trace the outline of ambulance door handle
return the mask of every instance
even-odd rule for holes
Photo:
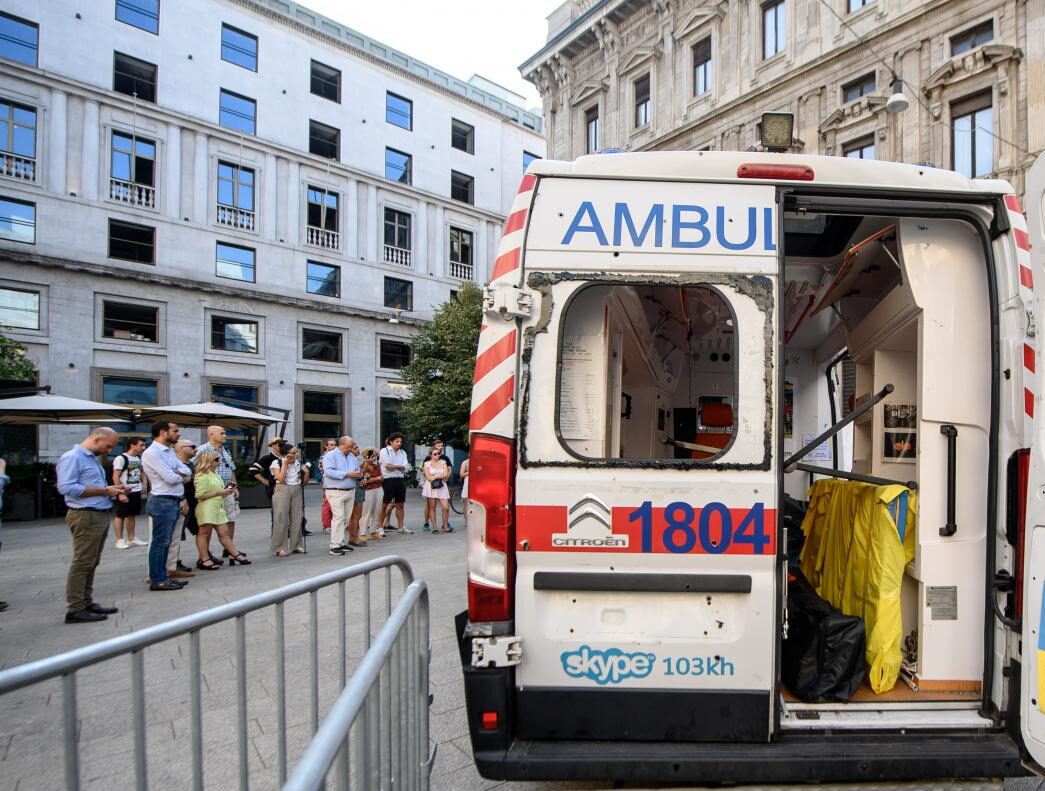
[[[956,426],[949,424],[945,424],[940,427],[940,432],[946,437],[947,443],[947,523],[939,529],[939,534],[946,537],[952,536],[957,532],[956,517],[956,449],[958,432]]]

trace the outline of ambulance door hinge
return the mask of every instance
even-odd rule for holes
[[[1026,333],[1028,337],[1033,338],[1036,336],[1036,325],[1033,310],[1028,309],[1026,312]]]
[[[521,662],[522,652],[520,637],[510,636],[487,637],[473,638],[471,665],[478,668],[489,667],[505,667],[517,665]]]
[[[484,288],[484,312],[497,314],[503,319],[525,318],[530,316],[533,308],[533,293],[518,287],[505,285],[497,285]]]

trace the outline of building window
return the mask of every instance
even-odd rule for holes
[[[242,230],[252,231],[256,230],[255,204],[254,200],[255,182],[255,174],[252,169],[219,160],[217,175],[217,213],[216,220],[218,224]]]
[[[210,387],[210,400],[243,409],[256,411],[256,407],[260,402],[260,390],[257,386],[234,384],[212,383]],[[254,444],[256,437],[254,430],[232,429],[226,431],[230,454],[235,460],[246,461],[254,458]]]
[[[474,204],[474,179],[470,176],[455,171],[451,171],[451,198],[463,202],[470,204]]]
[[[472,280],[474,276],[473,253],[473,232],[457,228],[451,226],[449,230],[449,271],[450,277],[463,280]]]
[[[955,103],[951,106],[952,128],[952,169],[969,178],[976,178],[990,175],[994,171],[993,118],[991,93],[987,92]]]
[[[301,358],[305,360],[311,360],[332,363],[342,363],[342,333],[325,331],[307,328],[302,328],[301,343]]]
[[[692,47],[693,67],[693,96],[700,96],[712,90],[712,63],[711,38],[707,37]]]
[[[341,78],[341,71],[312,60],[310,86],[311,93],[340,104]]]
[[[587,154],[596,153],[599,149],[600,138],[599,117],[599,111],[597,106],[588,109],[585,113],[585,125],[586,139],[585,150]]]
[[[255,282],[255,249],[225,243],[216,242],[216,275],[219,277],[250,282]]]
[[[157,68],[155,64],[145,62],[119,52],[114,52],[113,90],[146,102],[155,103],[156,99],[156,80]]]
[[[465,152],[469,154],[474,154],[474,126],[456,119],[452,119],[451,140],[451,146],[455,149]]]
[[[258,40],[255,36],[223,23],[221,37],[221,59],[252,71],[257,71]]]
[[[120,21],[151,33],[158,34],[159,20],[159,0],[116,0],[116,19]]]
[[[542,158],[540,156],[527,151],[523,150],[522,157],[523,164],[523,168],[524,172],[528,169],[529,165],[534,161]]]
[[[154,379],[135,378],[120,376],[101,376],[101,399],[104,403],[113,404],[155,406],[159,404],[159,381]]]
[[[340,152],[340,130],[310,119],[309,126],[309,152],[328,159],[339,160]]]
[[[159,308],[128,303],[105,300],[102,307],[102,334],[104,338],[154,343],[159,342]]]
[[[951,38],[951,53],[952,57],[963,53],[993,40],[993,21],[989,20],[956,35]]]
[[[862,97],[873,93],[876,89],[876,75],[872,72],[857,79],[842,85],[842,102],[847,103]]]
[[[32,66],[37,66],[38,44],[38,25],[34,23],[0,12],[0,57],[19,62]]]
[[[875,0],[848,0],[848,12],[853,13],[873,3]]]
[[[36,204],[4,197],[0,197],[0,238],[30,244],[35,244]]]
[[[37,114],[35,109],[0,100],[0,175],[23,181],[36,182],[36,136]]]
[[[341,436],[344,432],[344,396],[340,393],[324,391],[302,391],[302,437],[305,444],[305,452],[308,457],[315,458],[321,455],[323,443],[326,438]]]
[[[385,178],[409,185],[412,183],[412,155],[390,148],[386,148],[385,161]]]
[[[768,59],[784,51],[786,39],[786,4],[784,0],[775,0],[762,5],[762,23],[763,59]]]
[[[256,127],[256,101],[221,88],[220,93],[219,124],[224,127],[254,135]]]
[[[339,197],[338,193],[310,185],[307,189],[307,217],[306,240],[308,244],[329,249],[340,249],[339,218]]]
[[[411,359],[411,349],[408,343],[385,339],[380,339],[379,346],[380,351],[379,362],[379,367],[383,369],[392,370],[400,370],[410,363]]]
[[[156,209],[155,173],[156,146],[153,140],[113,131],[111,147],[110,199],[115,201],[133,206]]]
[[[337,298],[340,296],[340,267],[313,261],[307,261],[307,281],[306,288],[308,293]]]
[[[634,93],[634,123],[636,128],[644,126],[648,124],[650,120],[650,75],[646,74],[633,83]]]
[[[843,154],[846,158],[865,159],[875,159],[875,145],[873,136],[868,136],[848,143],[843,146]]]
[[[215,350],[254,354],[258,354],[258,322],[244,319],[215,316],[211,316],[211,338],[210,349]]]
[[[111,258],[149,264],[155,263],[155,229],[151,227],[110,219],[109,224],[109,257]]]
[[[40,292],[4,288],[0,288],[0,328],[7,329],[21,329],[38,331],[40,327]]]
[[[399,96],[390,92],[386,92],[386,121],[391,124],[395,125],[408,130],[412,130],[412,101]]]
[[[411,263],[411,215],[391,208],[384,208],[384,262],[410,267]]]
[[[384,304],[386,308],[404,311],[412,311],[412,282],[390,277],[384,277]]]

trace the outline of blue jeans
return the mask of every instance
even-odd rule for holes
[[[152,538],[150,543],[148,560],[150,580],[154,584],[167,580],[167,557],[173,531],[180,515],[179,498],[163,496],[149,496],[145,512],[153,519]]]

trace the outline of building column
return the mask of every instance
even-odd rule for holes
[[[448,257],[446,249],[445,232],[445,208],[438,204],[435,208],[432,236],[431,257],[428,264],[428,271],[432,272],[434,277],[445,277],[448,269],[447,262]]]
[[[489,281],[489,277],[492,271],[488,254],[489,248],[489,229],[490,223],[483,219],[479,224],[477,235],[473,249],[473,280],[477,283],[484,283]]]
[[[85,101],[82,143],[82,197],[88,200],[94,201],[98,200],[98,190],[100,159],[99,103],[89,99]]]
[[[261,190],[262,202],[260,216],[262,224],[262,238],[275,241],[278,237],[276,224],[277,210],[277,160],[274,154],[266,152],[264,162],[264,170],[261,175],[262,181]]]
[[[373,262],[380,260],[379,245],[377,229],[378,228],[377,189],[374,184],[366,184],[366,218],[364,227],[366,231],[366,260]]]
[[[181,199],[181,127],[171,123],[167,129],[167,142],[165,156],[165,183],[161,185],[164,205],[166,215],[176,220],[180,219]]]
[[[285,240],[287,244],[298,245],[302,236],[301,222],[300,176],[300,165],[293,160],[288,163],[286,184],[285,188],[287,197],[287,226]]]
[[[194,149],[193,206],[193,221],[200,224],[208,224],[206,215],[208,202],[208,140],[206,134],[199,132],[195,134]]]
[[[429,272],[429,262],[432,258],[429,256],[427,222],[428,204],[422,200],[415,215],[415,225],[412,242],[414,261],[414,267],[416,271],[423,274]]]
[[[345,220],[343,224],[343,253],[346,257],[359,258],[359,214],[358,181],[354,179],[347,179],[344,192],[344,214]]]
[[[64,194],[66,183],[67,145],[67,98],[64,92],[53,90],[51,94],[49,134],[49,144],[50,154],[48,187],[52,192]]]

